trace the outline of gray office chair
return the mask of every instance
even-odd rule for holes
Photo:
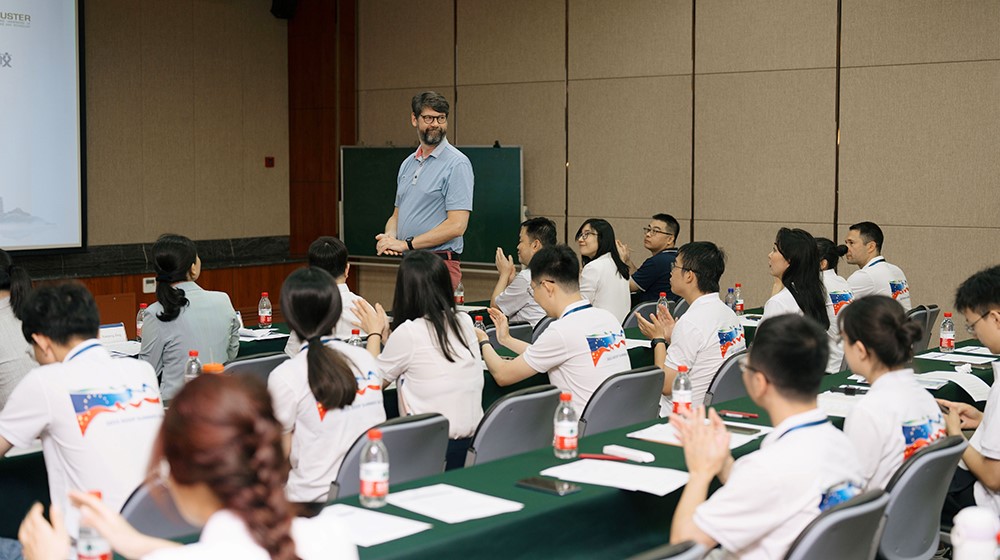
[[[655,366],[649,366],[611,375],[595,391],[584,409],[579,422],[579,437],[591,435],[658,418],[660,396],[663,388],[664,376],[663,370]]]
[[[552,445],[553,435],[553,419],[559,400],[560,390],[551,385],[542,385],[516,391],[495,401],[483,417],[478,426],[467,454],[465,465],[467,467],[542,448]]]
[[[937,304],[927,305],[928,314],[927,319],[927,328],[923,337],[927,339],[926,347],[930,349],[930,342],[938,331],[939,326],[938,323],[938,318],[941,310]]]
[[[546,316],[539,320],[535,326],[533,330],[531,339],[531,343],[534,343],[555,319],[551,317]]]
[[[704,404],[707,409],[714,402],[722,402],[748,396],[743,382],[741,370],[739,364],[740,359],[746,355],[748,350],[744,349],[729,356],[721,365],[714,376],[706,392]]]
[[[532,326],[526,322],[516,322],[509,325],[509,332],[512,337],[519,340],[530,343],[532,342]],[[494,349],[499,351],[503,346],[499,343],[496,332],[496,327],[492,325],[486,328],[486,333],[489,338],[490,342]]]
[[[692,541],[685,541],[680,543],[663,545],[638,554],[630,557],[628,560],[699,560],[703,558],[707,552],[706,546]]]
[[[202,530],[190,524],[181,516],[169,492],[161,482],[149,483],[144,482],[135,490],[122,507],[121,514],[130,524],[143,534],[164,539],[176,539],[197,534]],[[157,490],[154,497],[153,489]]]
[[[635,315],[638,311],[643,318],[648,320],[650,314],[656,313],[657,301],[653,301],[651,302],[643,302],[633,307],[623,322],[623,329],[636,328],[640,325]],[[672,308],[672,304],[668,304],[668,310]]]
[[[270,373],[274,369],[290,357],[283,352],[277,352],[268,354],[251,356],[243,359],[237,359],[226,364],[223,371],[224,374],[237,376],[242,375],[248,375],[256,377],[266,384]]]
[[[884,490],[876,490],[863,493],[820,514],[804,529],[792,544],[784,560],[870,560],[875,557],[876,543],[881,530],[883,514],[889,501],[889,496]]]
[[[930,334],[928,326],[929,314],[928,308],[923,305],[919,305],[906,312],[906,317],[911,320],[918,322],[921,326],[923,330],[921,338],[914,342],[912,346],[914,355],[927,350],[930,338]]]
[[[390,462],[390,486],[441,473],[444,469],[447,448],[449,423],[445,417],[436,413],[398,417],[375,426],[382,431],[382,439],[387,448]],[[357,495],[360,490],[360,459],[367,437],[367,431],[356,440],[346,454],[335,479],[331,484],[328,500]]]
[[[962,436],[947,436],[916,452],[898,469],[887,485],[889,500],[885,513],[885,526],[878,548],[878,558],[886,560],[928,560],[934,555],[939,543],[940,513],[954,472],[968,442]]]
[[[670,312],[675,320],[680,318],[687,310],[689,307],[688,301],[681,299],[675,303],[672,311]]]

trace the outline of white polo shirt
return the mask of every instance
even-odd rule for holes
[[[334,337],[345,341],[349,340],[353,329],[359,329],[361,337],[368,335],[362,328],[353,325],[358,320],[353,310],[354,301],[361,298],[355,295],[346,284],[338,284],[339,291],[342,303],[342,311],[340,319],[338,320],[330,334]],[[291,331],[284,352],[293,357],[301,350],[303,342],[292,329]]]
[[[481,363],[481,355],[470,316],[465,313],[456,313],[464,341],[449,333],[454,363],[445,358],[431,323],[422,318],[405,322],[392,332],[376,362],[384,381],[397,381],[399,406],[401,414],[441,413],[449,420],[449,438],[454,439],[469,437],[473,435],[483,415],[482,402],[484,375]]]
[[[381,383],[374,358],[365,350],[334,339],[324,339],[326,346],[350,362],[357,384],[357,391],[353,403],[341,409],[326,410],[316,401],[308,382],[308,350],[304,350],[273,370],[268,379],[268,388],[272,397],[275,415],[282,425],[285,433],[292,433],[290,456],[291,469],[286,487],[288,499],[294,502],[314,502],[326,500],[330,484],[336,477],[344,457],[356,439],[372,427],[386,420]]]
[[[594,307],[608,310],[617,320],[621,324],[629,313],[631,309],[631,298],[628,278],[624,278],[619,274],[611,253],[607,253],[591,261],[582,268],[579,287],[581,295],[592,303]]]
[[[856,299],[870,295],[882,295],[891,297],[901,304],[907,312],[912,308],[911,297],[907,280],[905,275],[900,268],[887,262],[881,255],[872,259],[848,278],[849,285]]]
[[[533,290],[530,285],[531,277],[529,268],[525,268],[517,274],[509,286],[495,298],[496,307],[507,316],[510,322],[529,322],[533,328],[546,314],[533,297]]]
[[[843,364],[843,347],[837,318],[841,310],[847,305],[852,302],[854,297],[848,282],[831,269],[822,271],[822,278],[826,294],[826,307],[830,326],[827,331],[829,342],[830,355],[826,369],[827,373],[836,373],[840,371]]]
[[[70,535],[77,535],[79,510],[69,507],[67,495],[70,490],[101,490],[104,504],[114,511],[119,511],[126,500],[145,478],[153,445],[163,419],[164,412],[156,377],[151,365],[145,361],[132,359],[113,359],[95,338],[79,344],[68,353],[63,362],[40,366],[29,373],[15,389],[0,415],[0,434],[15,447],[27,447],[37,438],[41,438],[52,503],[62,505]]]
[[[978,427],[970,439],[969,444],[986,458],[1000,460],[1000,383],[994,383],[990,389],[985,408],[983,417]],[[977,481],[974,486],[974,493],[976,504],[992,509],[996,514],[1000,516],[1000,492],[994,492],[985,487],[981,482]],[[1000,379],[1000,362],[993,362],[994,379]],[[958,467],[968,470],[963,460]]]
[[[592,306],[587,300],[581,300],[566,307],[558,319],[552,322],[537,340],[527,348],[522,355],[526,363],[537,372],[547,372],[551,383],[564,392],[570,392],[573,397],[572,403],[577,413],[581,414],[594,391],[610,376],[631,369],[624,332],[619,321],[609,311]]]
[[[861,471],[854,447],[844,434],[827,421],[826,415],[817,408],[788,418],[764,437],[759,450],[738,459],[733,466],[727,482],[706,501],[695,509],[694,522],[699,528],[724,547],[730,556],[745,560],[767,560],[783,558],[792,542],[811,521],[821,513],[820,504],[826,493],[838,485],[848,481],[860,487]]]
[[[863,396],[845,419],[844,432],[855,446],[860,460],[867,489],[884,489],[893,475],[906,459],[921,448],[946,435],[944,423],[940,410],[930,393],[916,381],[912,368],[885,373],[875,381],[867,394]]]
[[[692,385],[692,404],[696,406],[704,402],[706,392],[719,368],[727,357],[746,348],[744,330],[735,312],[719,299],[718,291],[697,298],[675,324],[670,343],[667,349],[665,365],[675,370],[682,364],[687,366]],[[670,412],[672,405],[669,398],[661,396],[661,416]]]
[[[761,321],[780,315],[789,314],[803,315],[803,312],[787,287],[783,289],[768,299],[764,306]]]
[[[208,519],[197,542],[183,546],[163,548],[142,556],[143,560],[214,560],[226,558],[246,560],[270,560],[270,554],[256,543],[242,520],[234,513],[228,510],[218,510]],[[291,535],[295,545],[296,556],[302,560],[341,559],[350,560],[358,558],[357,549],[346,530],[335,516],[322,514],[313,518],[295,518],[292,523]]]

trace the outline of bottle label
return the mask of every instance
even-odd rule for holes
[[[464,305],[464,294],[455,294],[454,296],[454,300],[456,305]]]
[[[744,310],[744,303],[743,299],[736,299],[735,302],[735,311],[738,313],[742,313]]]
[[[578,441],[578,423],[574,421],[562,421],[555,423],[555,435],[554,446],[557,450],[564,451],[576,450]]]
[[[111,560],[112,554],[110,544],[93,529],[81,528],[81,533],[77,541],[77,556],[78,560]]]
[[[365,497],[378,498],[387,496],[389,485],[389,463],[363,463],[360,468],[360,494]]]
[[[940,338],[940,342],[939,347],[943,349],[954,349],[955,340],[954,339],[954,333],[942,333]]]
[[[272,317],[271,310],[260,310],[259,313],[259,324],[266,325],[272,325]]]
[[[673,412],[675,414],[680,414],[682,411],[691,412],[692,408],[692,392],[689,390],[674,390],[672,394]]]

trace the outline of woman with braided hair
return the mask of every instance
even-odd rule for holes
[[[95,496],[71,491],[70,498],[81,510],[82,522],[97,529],[121,556],[151,560],[229,558],[272,560],[357,558],[357,551],[334,516],[321,516],[311,519],[295,518],[294,506],[285,499],[284,486],[289,467],[282,448],[282,428],[275,418],[267,390],[255,379],[212,375],[203,375],[184,386],[166,413],[151,461],[151,477],[162,477],[182,516],[190,523],[203,527],[199,542],[185,546],[139,533],[119,514],[106,508]],[[57,506],[52,511],[53,526],[43,519],[41,506],[36,504],[25,519],[19,534],[28,560],[66,559],[70,543]]]

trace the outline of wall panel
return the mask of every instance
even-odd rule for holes
[[[400,88],[417,88],[423,83],[454,85],[454,0],[428,0],[416,3],[387,0],[363,0],[358,3],[358,88],[362,90]]]
[[[457,83],[461,85],[564,80],[565,76],[565,15],[564,0],[506,0],[502,3],[491,0],[460,0],[457,4],[456,19],[457,23],[456,52]]]

